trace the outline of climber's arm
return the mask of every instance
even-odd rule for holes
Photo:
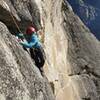
[[[33,43],[23,42],[19,43],[22,45],[26,48],[31,48],[35,45]]]
[[[24,42],[20,42],[20,44],[24,46],[26,48],[30,48],[34,47],[34,45],[38,42],[36,41],[28,43],[27,41]]]
[[[24,39],[24,37],[23,33],[17,33],[16,36],[21,39]]]

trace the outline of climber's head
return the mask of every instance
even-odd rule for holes
[[[29,26],[26,30],[26,34],[31,35],[36,32],[35,28],[31,26]]]

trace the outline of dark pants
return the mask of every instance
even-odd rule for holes
[[[42,68],[45,62],[45,53],[42,47],[40,48],[32,48],[30,49],[30,53],[32,58],[35,62],[35,64],[40,70]]]

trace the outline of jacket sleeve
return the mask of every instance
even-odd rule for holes
[[[27,48],[32,48],[35,44],[36,43],[31,43],[25,42],[21,42],[20,44]]]
[[[19,43],[22,45],[27,48],[31,48],[35,46],[34,45],[38,42],[36,40],[33,42],[28,43],[27,41]]]
[[[17,33],[16,36],[19,38],[23,39],[24,37],[25,36],[21,33]]]

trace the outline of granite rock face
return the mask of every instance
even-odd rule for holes
[[[15,26],[7,9],[1,6],[0,9],[1,14],[1,10],[5,11],[5,12],[9,18],[10,25],[8,22],[8,18],[5,22],[6,17],[3,17],[0,15],[0,19],[5,25],[1,23],[0,33],[0,67],[1,73],[0,77],[1,79],[0,83],[1,97],[5,100],[54,100],[54,95],[56,100],[67,100],[65,99],[72,100],[100,100],[100,46],[99,42],[90,31],[83,23],[74,13],[69,3],[65,0],[32,0],[28,1],[22,0],[5,0],[8,5],[12,6],[13,11],[13,15],[20,27],[23,32],[27,26],[33,23],[37,30],[43,27],[45,35],[45,41],[44,41],[46,56],[46,62],[44,66],[45,75],[48,78],[42,77],[39,71],[31,60],[31,59],[28,53],[22,49],[22,48],[16,40],[14,34],[13,36],[8,32],[16,33],[18,28],[12,26]],[[52,88],[52,92],[49,84],[49,82]],[[8,27],[9,31],[5,28]]]
[[[33,62],[28,53],[24,51],[22,47],[17,42],[15,37],[11,35],[7,29],[7,28],[4,24],[0,22],[0,100],[54,100],[54,98],[49,84],[47,80],[48,79],[43,78],[40,73],[38,69],[35,66]]]

